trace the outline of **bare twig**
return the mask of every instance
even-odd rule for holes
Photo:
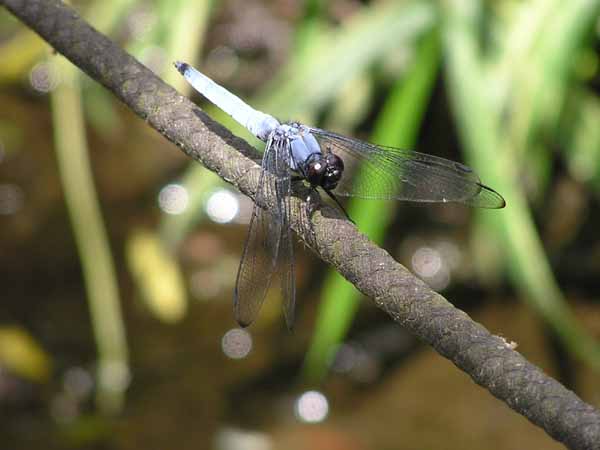
[[[326,208],[323,214],[316,212],[314,219],[315,241],[312,240],[297,218],[293,223],[301,239],[313,243],[314,251],[399,323],[410,330],[471,376],[474,381],[572,449],[600,449],[600,413],[532,364],[498,337],[493,335],[424,284],[361,233],[351,223],[329,215]],[[105,86],[148,123],[189,155],[251,197],[255,194],[259,167],[252,161],[257,155],[249,145],[209,118],[193,104],[166,85],[149,70],[80,18],[74,10],[57,0],[0,0],[2,4],[91,77]]]

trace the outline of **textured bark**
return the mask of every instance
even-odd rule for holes
[[[535,424],[546,430],[549,435],[573,449],[600,449],[600,413],[510,348],[502,338],[493,335],[428,287],[397,262],[385,251],[378,247],[334,211],[324,207],[313,216],[315,236],[311,238],[299,213],[294,216],[294,228],[322,259],[330,264],[397,322],[407,328],[471,376],[473,380]],[[92,78],[102,84],[147,122],[191,157],[218,174],[248,196],[254,198],[260,168],[253,161],[258,155],[252,147],[212,120],[194,104],[165,84],[150,71],[79,17],[75,11],[58,0],[0,0],[4,6]],[[302,206],[302,199],[296,198],[294,202],[296,209]]]

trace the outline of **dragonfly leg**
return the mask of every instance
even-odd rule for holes
[[[319,200],[314,198],[315,194],[318,198],[319,196],[318,192],[314,189],[311,189],[308,194],[305,202],[303,223],[308,225],[309,239],[309,246],[316,248],[316,232],[312,221],[312,217],[314,213],[317,209],[319,205]]]
[[[353,224],[356,225],[356,224],[350,217],[345,209],[342,205],[337,198],[334,193],[329,190],[323,189],[336,204],[344,214],[349,221]]]

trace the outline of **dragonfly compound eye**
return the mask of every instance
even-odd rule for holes
[[[332,153],[326,155],[325,162],[325,173],[322,180],[321,185],[324,189],[329,190],[333,189],[336,187],[342,176],[344,168],[344,165],[342,159],[336,155]]]
[[[326,175],[327,167],[326,161],[322,158],[320,154],[312,154],[307,163],[306,177],[309,182],[313,186],[318,186],[322,184],[323,178]]]

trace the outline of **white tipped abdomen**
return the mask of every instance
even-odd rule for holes
[[[231,116],[234,120],[246,128],[254,135],[265,142],[270,134],[280,124],[274,117],[256,110],[251,107],[238,97],[231,93],[191,66],[186,63],[179,62],[175,62],[175,66],[178,70],[192,86],[196,90],[204,96],[215,105]]]

